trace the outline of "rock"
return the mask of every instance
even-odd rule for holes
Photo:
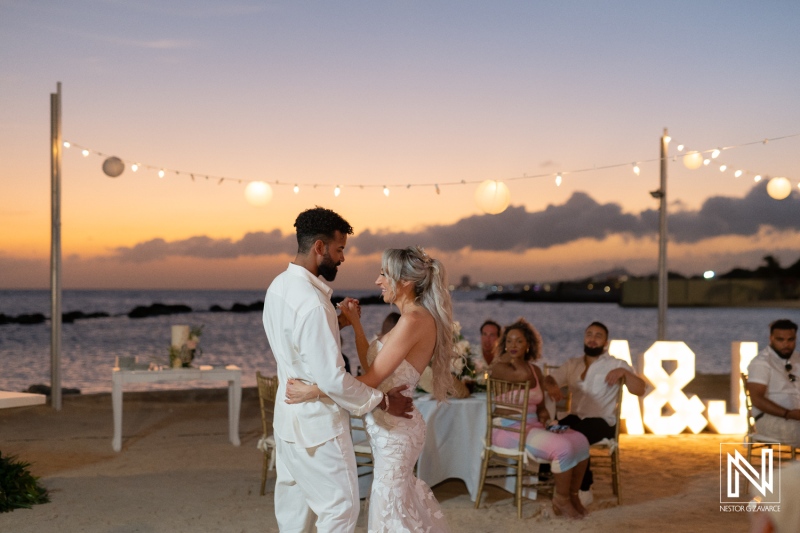
[[[192,311],[191,307],[180,304],[170,305],[158,303],[154,303],[150,306],[137,306],[126,315],[130,318],[143,318],[147,317],[167,315],[187,313],[191,313]]]
[[[44,384],[37,384],[29,386],[26,392],[36,394],[41,394],[49,396],[51,395],[51,386]],[[81,393],[80,389],[74,388],[68,388],[62,387],[62,395],[72,395]]]
[[[71,311],[73,312],[63,313],[62,316],[62,323],[73,323],[75,320],[80,319],[101,318],[111,316],[107,313],[103,312],[88,313],[88,314],[81,311]]]

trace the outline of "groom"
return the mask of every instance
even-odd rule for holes
[[[349,428],[349,412],[360,415],[379,407],[398,417],[411,410],[411,400],[394,389],[386,395],[359,382],[344,370],[336,312],[330,300],[332,289],[318,278],[333,281],[342,262],[347,238],[354,230],[340,215],[328,209],[318,207],[302,212],[295,221],[298,249],[295,259],[271,284],[266,294],[263,318],[264,327],[277,364],[278,386],[273,424],[276,444],[276,462],[275,511],[280,531],[285,533],[311,531],[315,515],[317,532],[354,532],[359,510],[359,502],[356,463]],[[286,381],[293,378],[316,384],[330,399],[289,405],[285,403]]]

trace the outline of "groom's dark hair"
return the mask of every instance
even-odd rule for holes
[[[302,212],[297,218],[294,224],[296,229],[298,246],[298,253],[307,254],[317,240],[323,240],[326,244],[333,240],[335,236],[335,232],[338,231],[345,235],[353,234],[353,229],[351,225],[337,213],[331,210],[317,206],[317,207]]]

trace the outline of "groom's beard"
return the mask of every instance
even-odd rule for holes
[[[334,281],[338,271],[338,265],[341,263],[335,263],[327,252],[326,252],[321,263],[318,268],[318,274],[322,276],[325,280],[330,282]]]

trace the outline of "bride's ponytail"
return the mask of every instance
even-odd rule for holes
[[[453,332],[452,305],[444,265],[438,260],[429,257],[422,247],[411,247],[403,249],[388,249],[384,252],[382,262],[392,291],[396,291],[396,280],[408,280],[414,284],[417,303],[430,312],[435,321],[436,329],[436,342],[432,359],[434,397],[442,402],[453,389],[453,381],[451,373],[451,361],[453,354]]]

